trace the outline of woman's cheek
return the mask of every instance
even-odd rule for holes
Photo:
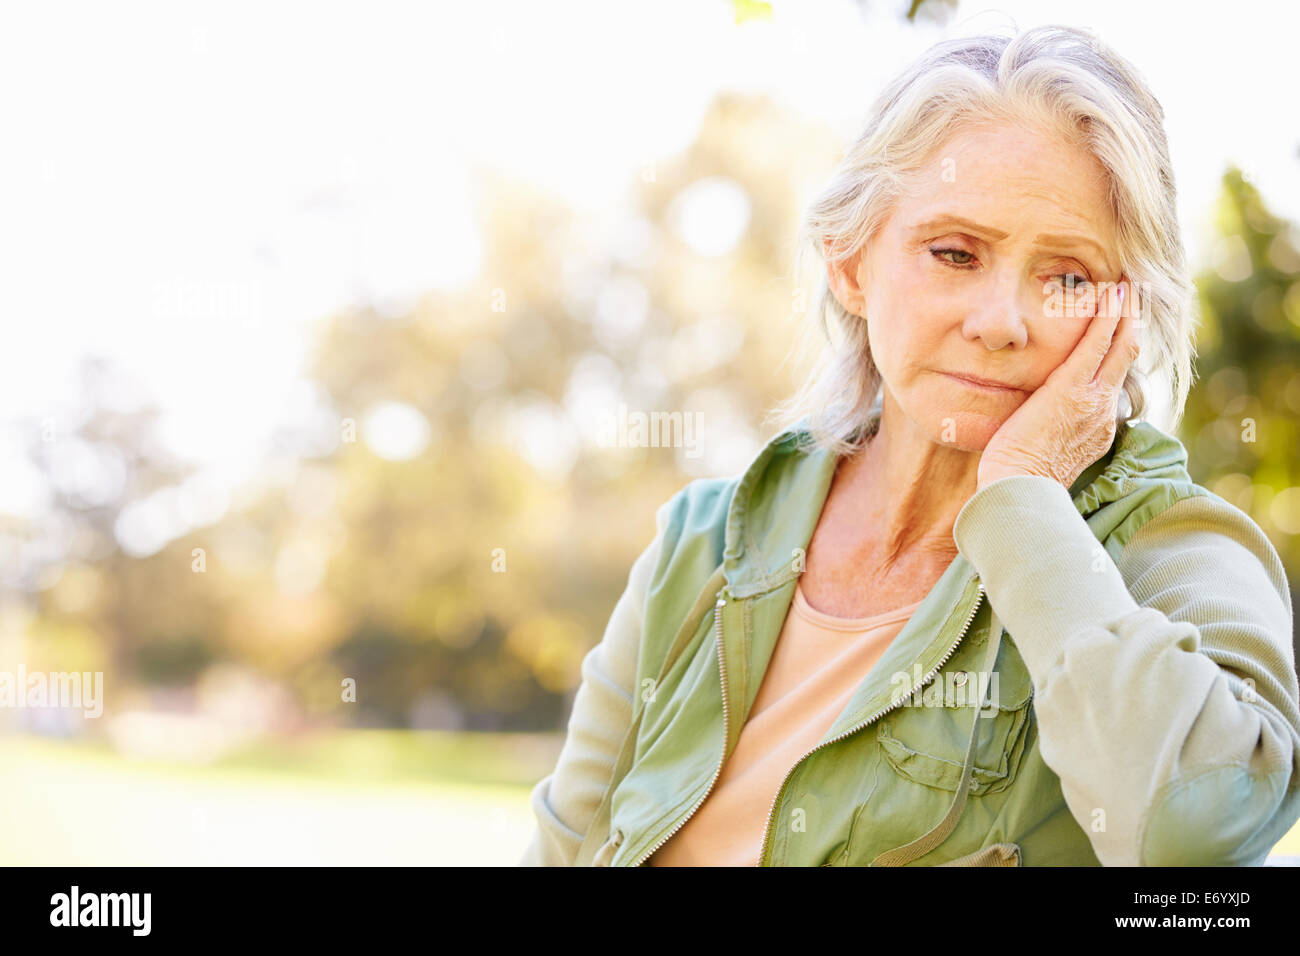
[[[1042,350],[1050,359],[1050,368],[1054,369],[1066,360],[1077,345],[1085,336],[1090,320],[1071,317],[1046,317],[1040,320]]]

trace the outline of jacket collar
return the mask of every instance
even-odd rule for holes
[[[837,455],[825,449],[810,449],[806,418],[772,438],[741,475],[731,502],[727,522],[723,564],[729,592],[738,599],[769,591],[798,575],[803,554],[820,517],[839,460]],[[1178,440],[1146,421],[1120,422],[1110,451],[1084,470],[1069,490],[1074,504],[1085,518],[1150,481],[1170,480],[1189,483],[1186,450]],[[877,402],[863,428],[874,429],[882,411]]]

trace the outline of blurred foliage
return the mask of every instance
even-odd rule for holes
[[[217,697],[237,713],[263,705],[279,721],[268,686],[286,691],[297,726],[408,727],[457,730],[561,729],[587,651],[599,640],[632,562],[653,537],[655,510],[689,479],[740,468],[765,438],[760,418],[799,378],[785,360],[803,317],[805,286],[789,273],[799,214],[839,155],[835,137],[764,100],[729,96],[716,101],[687,150],[641,169],[623,207],[589,217],[528,186],[482,173],[480,219],[485,264],[476,283],[455,292],[432,293],[401,315],[358,307],[322,322],[309,371],[323,402],[316,431],[281,434],[259,480],[240,490],[225,511],[141,558],[122,552],[117,535],[134,502],[188,479],[157,438],[155,408],[121,412],[105,394],[113,370],[92,362],[82,378],[87,415],[49,432],[33,422],[31,456],[56,492],[51,515],[34,524],[5,518],[4,597],[27,607],[22,649],[29,667],[105,670],[108,714],[130,706],[190,706]],[[1195,478],[1249,512],[1275,542],[1294,581],[1300,568],[1295,416],[1300,410],[1300,262],[1295,227],[1269,214],[1254,189],[1233,171],[1224,180],[1215,267],[1199,278],[1203,319],[1196,383],[1182,428]],[[632,410],[686,411],[701,415],[700,458],[682,448],[605,447],[596,437],[595,421],[621,404]],[[394,454],[375,415],[393,407],[428,427],[414,454]],[[87,497],[67,459],[69,448],[110,461],[121,479]],[[346,680],[355,681],[356,703],[342,699]]]
[[[1210,267],[1197,280],[1201,318],[1197,350],[1197,382],[1190,395],[1179,434],[1187,448],[1192,478],[1248,513],[1270,538],[1286,565],[1295,605],[1300,574],[1300,428],[1300,228],[1270,212],[1256,189],[1234,168],[1226,172],[1216,212],[1217,238]]]
[[[958,9],[958,0],[910,0],[906,13],[906,17],[909,21],[928,20],[939,23],[946,23]]]
[[[717,101],[688,149],[640,169],[624,207],[587,217],[534,188],[483,172],[479,220],[485,255],[479,281],[453,293],[432,293],[403,315],[358,307],[323,321],[309,371],[325,403],[323,434],[283,434],[262,478],[241,492],[221,519],[177,537],[149,557],[131,558],[113,544],[113,531],[131,502],[186,474],[146,453],[159,447],[147,412],[130,422],[103,411],[75,429],[71,440],[113,444],[128,460],[130,479],[101,507],[61,496],[56,517],[85,548],[54,557],[19,590],[30,595],[42,629],[28,628],[28,660],[63,632],[94,635],[112,651],[107,709],[179,700],[212,668],[233,666],[288,687],[308,724],[500,730],[557,727],[581,678],[581,657],[598,641],[634,558],[652,540],[655,510],[692,477],[738,469],[760,446],[762,414],[795,384],[798,370],[782,366],[805,304],[789,272],[800,207],[837,155],[833,135],[761,99],[726,97]],[[698,414],[697,458],[688,447],[605,447],[597,436],[598,413],[615,413],[620,403],[631,409]],[[430,425],[427,447],[412,457],[379,454],[372,439],[374,410],[395,403]],[[356,683],[356,705],[340,700],[347,678]]]
[[[942,23],[951,18],[958,8],[958,0],[909,0],[905,3],[892,4],[906,20],[914,22],[919,19]],[[729,0],[734,16],[734,22],[738,25],[748,21],[771,21],[773,17],[773,4],[759,0]],[[858,6],[865,12],[871,8],[881,5],[879,0],[856,0]]]
[[[771,20],[773,13],[771,4],[760,0],[731,0],[736,25],[751,20]]]

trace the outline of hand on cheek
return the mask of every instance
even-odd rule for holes
[[[977,490],[1003,477],[1020,474],[1038,475],[1054,479],[1068,489],[1085,469],[1108,451],[1114,440],[1122,384],[1139,351],[1135,318],[1122,313],[1128,283],[1122,279],[1103,296],[1086,332],[1063,363],[1047,379],[1000,427],[985,447],[980,459]]]

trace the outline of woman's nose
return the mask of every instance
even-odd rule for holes
[[[972,301],[963,326],[963,333],[970,341],[981,341],[990,351],[1012,346],[1022,349],[1027,342],[1027,326],[1023,312],[1024,306],[1014,282],[1006,280],[991,281],[978,294],[977,301]]]

